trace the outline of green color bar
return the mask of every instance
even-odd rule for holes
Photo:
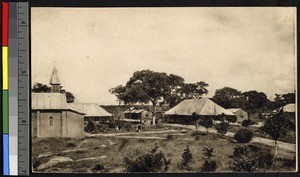
[[[8,92],[7,90],[3,90],[2,95],[4,96],[2,97],[3,101],[2,99],[3,103],[2,101],[3,111],[2,109],[3,113],[2,113],[3,115],[3,132],[4,134],[8,134],[9,130],[8,129],[9,125],[8,120],[8,110],[9,112],[8,107]]]

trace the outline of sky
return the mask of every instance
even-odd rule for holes
[[[275,93],[283,94],[295,91],[295,32],[296,8],[290,7],[247,7],[233,8],[225,7],[145,8],[39,8],[33,7],[31,11],[31,52],[32,85],[36,82],[49,84],[50,78],[54,65],[57,69],[63,88],[75,95],[77,102],[97,103],[103,105],[117,104],[116,97],[109,93],[109,89],[121,84],[125,85],[134,72],[145,69],[179,75],[183,77],[186,83],[194,83],[200,81],[204,81],[209,84],[207,97],[213,97],[215,90],[227,86],[243,91],[255,90],[266,93],[269,99],[273,99]]]

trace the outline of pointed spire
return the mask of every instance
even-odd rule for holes
[[[51,77],[50,82],[51,85],[60,85],[60,80],[58,76],[58,71],[55,66],[54,66]]]

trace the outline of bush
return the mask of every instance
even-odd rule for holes
[[[104,171],[105,169],[104,165],[102,164],[97,164],[91,169],[94,171]]]
[[[234,139],[239,143],[249,143],[251,140],[253,136],[253,132],[247,129],[241,129],[234,135]]]
[[[66,147],[76,147],[76,144],[72,142],[68,142],[67,144],[66,142]]]
[[[164,172],[168,170],[169,166],[171,163],[171,159],[166,159],[164,154],[162,151],[158,152],[156,151],[160,148],[157,145],[149,151],[147,152],[140,151],[136,150],[130,154],[127,154],[124,158],[124,163],[125,169],[129,172]]]
[[[214,149],[213,148],[205,147],[203,150],[203,152],[204,158],[208,159],[212,159],[210,158],[214,156],[213,155]]]
[[[173,140],[173,135],[172,134],[168,134],[166,139],[169,140]]]
[[[225,116],[226,121],[230,122],[231,123],[235,123],[237,121],[237,117],[235,116]]]
[[[292,168],[294,169],[296,166],[296,158],[295,155],[293,159],[289,159],[285,158],[284,157],[282,165],[285,167]]]
[[[201,166],[201,172],[212,172],[216,171],[217,167],[217,164],[215,160],[205,160],[204,164]]]
[[[96,126],[95,128],[95,123],[91,121],[88,121],[88,122],[85,128],[84,129],[85,131],[90,133],[95,132]]]
[[[249,119],[244,120],[242,122],[242,126],[246,128],[247,128],[251,125],[254,125],[255,123],[256,122]]]
[[[184,151],[182,155],[182,160],[180,164],[180,169],[190,170],[191,169],[190,165],[193,159],[193,157],[190,150],[188,145],[187,145],[185,150],[184,148]]]
[[[215,126],[218,133],[220,133],[223,137],[227,132],[229,127],[229,123],[223,122],[220,123]]]
[[[264,168],[270,168],[272,165],[272,161],[273,157],[271,153],[270,149],[263,149],[258,147],[254,145],[250,145],[246,146],[241,146],[234,148],[233,157],[234,162],[233,163],[232,167],[231,167],[233,171],[244,172],[252,172],[258,169]]]
[[[208,135],[208,128],[213,126],[213,122],[212,118],[208,117],[201,117],[199,121],[199,124],[204,127],[206,128],[206,132]]]

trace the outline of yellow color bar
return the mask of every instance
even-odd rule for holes
[[[2,50],[2,63],[3,79],[3,90],[8,90],[8,47],[4,47],[3,45]]]

